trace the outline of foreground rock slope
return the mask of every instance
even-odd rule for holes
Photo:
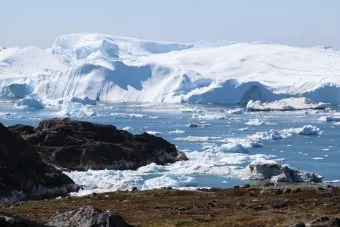
[[[89,169],[122,169],[135,169],[139,167],[153,162],[157,164],[161,165],[187,159],[184,153],[178,151],[174,145],[159,137],[144,133],[140,135],[135,135],[123,130],[118,130],[114,125],[104,125],[81,121],[72,120],[67,118],[63,119],[58,118],[43,121],[35,128],[24,125],[16,125],[8,127],[11,131],[21,135],[21,136],[35,147],[45,162],[54,164],[54,165],[71,170],[80,170],[85,171]]]
[[[193,191],[182,191],[169,188],[160,190],[132,191],[123,191],[101,194],[95,194],[83,197],[65,197],[58,199],[31,201],[12,207],[0,206],[0,211],[13,214],[42,223],[48,223],[58,210],[61,213],[90,205],[104,211],[115,211],[128,223],[135,226],[251,226],[288,226],[298,223],[303,223],[307,226],[336,226],[340,225],[319,225],[322,223],[327,224],[336,223],[339,217],[340,203],[340,188],[328,185],[323,186],[317,185],[301,186],[289,184],[277,185],[267,183],[260,186],[251,186],[226,189],[204,189]]]
[[[122,217],[116,214],[109,212],[104,212],[92,206],[86,206],[76,209],[64,212],[58,212],[51,216],[48,223],[49,226],[62,227],[127,227],[131,226],[124,221]]]
[[[70,192],[78,190],[78,186],[67,176],[55,168],[44,163],[36,151],[35,148],[28,143],[19,136],[12,133],[4,126],[0,122],[0,203],[9,203],[27,199],[38,199],[48,197],[53,197],[66,194]]]

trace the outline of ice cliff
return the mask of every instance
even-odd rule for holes
[[[79,98],[88,100],[93,103],[97,101],[114,102],[157,102],[178,103],[182,102],[201,103],[236,104],[246,105],[250,101],[272,102],[283,98],[302,97],[308,98],[313,102],[323,102],[335,105],[340,104],[340,52],[320,47],[300,48],[274,44],[244,43],[221,41],[204,41],[188,44],[140,40],[136,39],[89,33],[81,33],[61,36],[56,39],[50,48],[44,50],[36,47],[14,48],[8,48],[0,50],[0,98],[22,98],[33,95],[41,100],[53,100]]]

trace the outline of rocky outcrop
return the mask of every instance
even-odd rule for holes
[[[131,226],[124,221],[122,217],[116,214],[109,212],[103,212],[96,208],[92,206],[85,206],[77,209],[61,213],[59,212],[55,213],[49,220],[48,225],[58,227],[127,227]]]
[[[291,169],[287,166],[278,164],[274,162],[270,161],[259,161],[253,163],[249,165],[250,174],[249,179],[260,180],[269,180],[273,182],[311,182],[318,183],[322,182],[322,176],[315,173],[304,172],[296,170]]]
[[[3,227],[47,227],[46,225],[39,223],[35,222],[8,214],[2,213],[0,213],[0,226]]]
[[[338,218],[321,217],[314,220],[309,224],[306,226],[313,227],[340,227],[340,219]],[[292,225],[288,226],[291,227],[305,227],[306,225],[304,223],[300,222],[299,223]]]
[[[340,219],[338,218],[321,217],[312,221],[309,226],[312,227],[340,227]]]
[[[114,125],[104,125],[81,121],[66,119],[52,119],[43,121],[35,128],[23,125],[16,125],[8,127],[11,131],[21,135],[21,136],[35,147],[45,162],[54,164],[54,165],[71,170],[80,170],[85,171],[89,169],[116,169],[114,170],[134,169],[153,162],[157,164],[161,165],[187,159],[184,153],[178,151],[174,145],[159,137],[145,133],[140,135],[135,135],[123,130],[118,130]]]
[[[70,192],[78,190],[79,188],[70,178],[55,168],[44,163],[36,151],[35,148],[19,136],[12,133],[4,126],[0,122],[0,203],[9,203],[27,199],[37,199],[64,195]]]

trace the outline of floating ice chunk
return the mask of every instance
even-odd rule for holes
[[[252,162],[249,166],[249,174],[248,178],[250,179],[263,180],[267,179],[273,182],[312,182],[317,183],[322,182],[322,176],[318,175],[318,174],[300,171],[291,169],[287,166],[278,164],[274,161],[268,160],[263,160],[257,161]]]
[[[249,138],[255,141],[268,140],[278,140],[283,138],[279,132],[275,130],[271,129],[271,130],[263,132],[257,132],[256,134],[249,136]]]
[[[220,152],[224,152],[237,153],[247,153],[247,149],[239,143],[228,143],[226,144],[222,144],[220,147]]]
[[[94,192],[99,193],[111,191],[124,190],[129,190],[135,187],[139,187],[143,183],[143,179],[141,176],[137,175],[135,171],[127,171],[105,170],[89,170],[85,172],[83,171],[79,171],[63,172],[67,175],[78,185],[82,185],[83,189],[81,189],[78,193],[74,193],[73,195],[80,196],[90,194]]]
[[[130,113],[111,113],[110,116],[120,118],[142,118],[146,117],[146,116],[142,114]]]
[[[249,121],[244,124],[249,125],[258,126],[266,124],[265,123],[265,122],[258,119],[250,119]]]
[[[244,109],[240,108],[236,108],[238,109],[228,110],[227,113],[230,114],[243,114],[244,113]]]
[[[163,175],[163,176],[150,179],[145,181],[142,187],[142,190],[153,189],[161,188],[166,187],[176,187],[174,188],[183,187],[196,187],[198,184],[197,180],[193,177],[189,176],[180,176],[176,177],[167,175]]]
[[[149,133],[147,134],[158,136],[156,135],[160,135],[163,133],[156,131],[146,131],[146,133]]]
[[[161,165],[158,165],[154,163],[151,163],[145,166],[141,166],[143,167],[138,168],[137,172],[141,174],[152,173],[163,172],[165,169],[165,167]]]
[[[296,134],[299,135],[318,135],[322,132],[318,127],[310,125],[306,125],[300,128],[295,128],[285,129],[281,131],[288,136]]]
[[[68,102],[63,105],[61,110],[59,113],[59,115],[72,117],[91,117],[96,116],[96,112],[94,111],[90,105],[84,105],[80,103],[70,102]]]
[[[247,103],[246,108],[247,111],[270,111],[274,110],[279,111],[293,110],[314,109],[325,109],[331,106],[327,103],[313,103],[308,99],[303,97],[301,98],[291,98],[283,99],[272,102],[266,102],[262,103],[261,101],[255,101],[255,102],[251,100]]]
[[[187,127],[199,127],[199,124],[197,123],[191,123],[187,124]]]
[[[198,114],[194,114],[192,115],[192,119],[205,120],[223,120],[227,119],[226,115],[227,114],[223,112],[217,113],[219,112],[215,112],[209,113],[211,112],[204,112],[206,113]]]
[[[311,159],[318,160],[323,160],[325,158],[319,157],[315,157]]]
[[[173,139],[176,141],[180,141],[195,142],[206,142],[214,139],[218,139],[222,137],[209,137],[193,136],[186,136],[188,137],[178,138]]]
[[[206,122],[196,123],[190,122],[190,123],[185,126],[188,127],[193,127],[191,128],[202,127],[209,126],[212,124],[207,124]]]
[[[202,112],[201,110],[196,107],[181,107],[179,110],[180,112],[185,113],[195,113]]]
[[[43,103],[36,99],[30,96],[26,97],[17,101],[14,106],[15,108],[25,110],[37,110],[44,109],[45,107]]]
[[[169,134],[184,134],[185,132],[186,131],[182,130],[177,129],[173,131],[169,131]]]

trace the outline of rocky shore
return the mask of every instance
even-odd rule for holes
[[[173,163],[180,160],[187,160],[185,154],[178,151],[174,145],[159,137],[145,133],[138,135],[134,135],[124,130],[118,130],[115,126],[98,124],[82,121],[72,120],[68,118],[61,119],[55,118],[49,120],[41,121],[36,128],[25,125],[14,125],[7,128],[12,132],[21,136],[28,142],[33,145],[39,154],[45,162],[66,170],[76,170],[85,171],[89,169],[97,170],[102,169],[112,169],[116,170],[135,169],[153,162],[159,165],[163,165],[169,163]]]
[[[21,217],[33,221],[45,224],[54,224],[58,221],[73,219],[80,223],[79,214],[90,215],[88,219],[94,222],[100,220],[107,220],[111,214],[116,214],[123,218],[126,223],[135,226],[253,226],[310,226],[329,227],[339,226],[340,210],[340,188],[331,186],[324,186],[316,185],[302,186],[292,185],[280,186],[268,183],[260,186],[244,185],[229,189],[203,189],[195,191],[184,191],[174,190],[170,188],[158,190],[138,191],[123,191],[101,194],[95,194],[83,197],[61,197],[54,199],[35,201],[29,201],[0,207],[0,212]],[[95,225],[82,225],[86,227]],[[63,226],[78,226],[76,225],[67,225]]]
[[[43,121],[36,128],[26,125],[17,125],[6,127],[0,123],[0,204],[12,203],[24,200],[41,199],[66,195],[71,192],[78,191],[80,187],[73,182],[70,178],[61,172],[61,170],[118,169],[134,169],[153,162],[160,165],[187,159],[184,153],[178,151],[174,145],[159,137],[147,134],[135,135],[123,130],[118,130],[115,126],[95,124],[88,122],[57,118]]]

